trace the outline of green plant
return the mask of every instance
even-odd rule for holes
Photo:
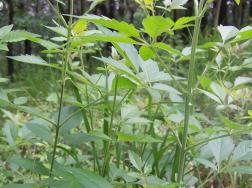
[[[186,2],[177,0],[165,2],[165,7],[157,1],[137,1],[146,14],[142,22],[143,28],[138,29],[134,25],[101,16],[86,14],[82,16],[73,16],[74,1],[70,0],[69,22],[67,23],[56,7],[49,3],[57,16],[54,26],[45,26],[54,33],[58,42],[46,41],[38,36],[24,31],[16,31],[14,35],[40,44],[47,49],[42,52],[55,56],[50,63],[40,56],[24,55],[9,57],[16,61],[48,67],[62,75],[53,94],[47,98],[49,104],[53,103],[52,108],[46,111],[44,106],[41,111],[31,106],[27,98],[17,97],[9,91],[2,92],[0,96],[3,112],[8,118],[3,129],[4,137],[3,142],[9,144],[8,162],[11,166],[9,172],[14,181],[4,180],[7,187],[18,187],[22,186],[39,187],[180,187],[194,186],[203,187],[211,184],[236,186],[241,178],[246,186],[249,182],[245,175],[237,177],[237,173],[242,174],[251,174],[251,168],[240,164],[251,164],[251,142],[250,138],[251,124],[251,108],[245,104],[250,102],[250,74],[245,68],[251,69],[251,55],[247,50],[251,45],[251,26],[240,30],[231,26],[219,26],[218,28],[222,41],[198,44],[201,21],[212,0],[194,1],[195,16],[181,18],[174,20],[167,16],[171,10],[183,8]],[[100,63],[95,73],[88,73],[85,53],[98,42],[107,42],[112,45],[110,57],[101,53],[100,57],[93,57],[90,61]],[[194,29],[191,47],[186,47],[181,51],[166,42],[175,37],[182,28]],[[19,112],[31,114],[29,118],[16,118],[14,108]],[[31,173],[31,180],[22,177],[19,172]],[[244,99],[238,95],[246,90],[248,94],[244,93]],[[188,76],[183,71],[189,69]],[[162,16],[156,15],[162,10]],[[32,146],[36,146],[33,153]],[[21,151],[22,145],[26,148]],[[225,181],[228,176],[229,182]]]

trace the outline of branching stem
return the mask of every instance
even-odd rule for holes
[[[195,72],[196,65],[195,67],[196,61],[196,51],[197,47],[200,28],[202,17],[203,16],[202,12],[204,9],[204,0],[201,0],[199,6],[197,5],[196,1],[194,1],[195,5],[195,9],[196,17],[193,36],[192,42],[191,57],[190,61],[188,79],[186,96],[185,103],[185,104],[184,125],[182,134],[181,135],[181,142],[182,146],[180,150],[179,149],[179,154],[178,173],[177,182],[181,183],[183,179],[184,172],[185,166],[186,150],[187,138],[188,134],[189,120],[191,113],[193,105],[192,104],[193,92],[195,76]]]
[[[70,53],[71,36],[72,22],[72,18],[71,16],[69,20],[68,29],[67,44],[65,50],[65,54],[63,62],[63,69],[62,74],[61,87],[59,104],[57,121],[56,126],[55,140],[54,141],[52,158],[50,168],[50,172],[49,176],[52,177],[52,173],[53,171],[56,154],[56,150],[58,142],[58,140],[60,128],[61,113],[63,105],[63,101],[65,86],[66,74],[67,70],[67,66],[69,62],[70,56],[71,51]],[[73,14],[73,0],[71,0],[70,3],[70,13]]]

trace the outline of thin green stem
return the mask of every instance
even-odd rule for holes
[[[64,18],[60,13],[53,5],[50,0],[47,0],[48,3],[51,7],[54,12],[62,22],[65,27],[68,27],[68,25]],[[57,6],[58,8],[58,4],[57,2]],[[72,16],[71,19],[72,21]]]
[[[115,151],[117,162],[116,164],[119,169],[121,158],[121,152],[122,146],[120,142],[116,142],[116,151]],[[126,92],[126,93],[118,103],[116,107],[116,108],[120,108],[119,107],[121,104],[132,90],[131,89]],[[121,130],[121,124],[120,122],[115,131],[118,132],[122,131]]]
[[[175,84],[182,92],[182,93],[186,93],[185,89],[184,88],[181,84],[175,77],[171,72],[169,67],[167,65],[162,59],[157,52],[155,48],[152,48],[154,52],[156,57],[157,57],[157,59],[165,69],[166,71],[171,77]]]
[[[51,120],[44,117],[44,116],[37,113],[34,113],[29,110],[26,109],[22,107],[16,105],[12,103],[8,103],[9,107],[17,110],[21,110],[20,111],[28,113],[34,116],[42,119],[46,121],[51,124],[51,125],[56,126],[56,123]]]
[[[110,121],[108,129],[108,136],[111,137],[112,135],[113,124],[115,111],[116,111],[116,104],[118,84],[118,77],[116,76],[115,78],[116,80],[114,92],[113,102],[111,115],[110,116]],[[104,177],[107,173],[109,169],[110,152],[109,149],[111,142],[109,141],[106,145],[105,151],[104,162],[102,170],[102,174]]]
[[[100,98],[96,100],[90,103],[89,103],[83,107],[80,108],[71,114],[65,119],[61,122],[59,126],[61,127],[69,120],[74,116],[79,113],[85,109],[91,107],[89,106],[97,104],[104,98]]]
[[[205,75],[208,71],[211,64],[213,64],[213,62],[217,59],[215,58],[219,55],[223,48],[220,47],[216,54],[214,56],[211,60],[211,61],[208,62],[206,66],[201,75],[201,77],[205,76]],[[194,90],[198,88],[201,80],[199,79],[195,85]]]
[[[60,127],[61,113],[63,104],[63,100],[65,87],[66,74],[67,66],[69,62],[70,56],[70,50],[71,36],[72,22],[72,18],[70,18],[69,21],[68,30],[67,43],[65,51],[65,56],[63,62],[63,67],[61,85],[60,97],[59,104],[57,121],[56,128],[55,138],[53,148],[52,161],[51,159],[50,171],[49,176],[52,177],[52,173],[53,171],[56,154],[56,150],[58,142]],[[70,4],[70,8],[71,14],[73,11],[73,0],[71,0]]]
[[[193,96],[192,96],[194,84],[195,77],[196,51],[197,46],[198,42],[198,39],[199,35],[202,16],[199,16],[202,10],[204,5],[204,0],[200,1],[199,9],[198,10],[195,4],[196,12],[196,16],[195,25],[192,42],[191,56],[189,68],[189,72],[188,79],[186,96],[185,105],[184,124],[183,131],[181,135],[181,142],[182,146],[179,152],[178,174],[177,182],[181,183],[183,179],[184,171],[185,167],[186,149],[187,140],[189,123],[189,118],[191,114],[192,108],[192,100]],[[196,5],[196,1],[194,1],[195,3]]]

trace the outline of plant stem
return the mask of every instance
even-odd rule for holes
[[[84,109],[83,107],[82,111],[82,115],[86,129],[87,133],[89,133],[93,127],[92,118],[90,108],[89,109],[90,118],[91,126],[88,120],[88,119],[85,107]],[[100,174],[101,174],[101,170],[100,165],[96,148],[95,142],[92,141],[91,143],[92,151],[94,159],[94,172],[96,169],[96,165],[99,173]],[[77,87],[73,84],[75,96],[77,101],[82,104],[82,100],[80,94],[80,93]],[[81,46],[80,55],[80,59],[83,70],[84,70],[83,50],[83,49]],[[89,100],[87,88],[86,84],[85,87],[85,92],[87,99],[88,105],[90,105],[91,104]],[[74,80],[73,76],[70,76],[72,80]]]
[[[70,57],[70,43],[71,37],[72,21],[72,17],[70,17],[68,26],[68,30],[67,43],[65,51],[65,56],[63,61],[63,65],[61,85],[60,97],[59,104],[57,121],[56,128],[56,133],[53,148],[52,161],[51,159],[50,171],[49,176],[52,177],[52,173],[53,171],[56,154],[56,151],[58,140],[60,128],[60,124],[61,114],[63,104],[63,100],[65,87],[65,82],[67,65],[68,65]],[[73,0],[71,0],[70,3],[70,12],[72,15],[73,11]]]
[[[57,9],[54,7],[50,0],[47,0],[48,3],[51,7],[54,12],[62,22],[65,27],[68,27],[68,25],[64,18],[60,13],[58,10],[58,1],[57,4]],[[71,17],[69,18],[72,19]],[[73,14],[72,12],[71,16],[72,14]]]
[[[171,72],[169,67],[163,60],[159,55],[156,49],[154,48],[151,49],[154,51],[155,55],[157,58],[157,59],[161,64],[164,68],[165,70],[169,75],[174,82],[176,86],[180,89],[182,93],[186,93],[185,89],[184,88],[181,84],[175,77]]]
[[[108,136],[111,137],[112,135],[113,124],[114,116],[116,109],[117,90],[118,84],[118,78],[116,74],[115,80],[116,78],[114,93],[112,109],[110,117],[110,121],[108,129]],[[104,162],[103,167],[102,174],[104,177],[107,173],[109,169],[110,152],[109,149],[111,143],[109,140],[108,143],[106,145],[105,151]]]
[[[195,6],[196,17],[197,15],[195,22],[194,30],[192,42],[191,56],[189,68],[189,72],[188,79],[186,96],[185,105],[184,123],[183,132],[181,135],[181,142],[182,146],[179,153],[178,174],[177,182],[180,183],[182,182],[184,173],[185,166],[186,150],[187,138],[188,134],[189,120],[191,114],[192,108],[192,100],[193,96],[192,96],[194,84],[195,76],[196,70],[195,72],[196,56],[196,51],[200,29],[200,28],[202,17],[200,14],[203,9],[204,4],[204,0],[200,1],[199,9],[196,8],[198,8],[195,1],[194,0]]]

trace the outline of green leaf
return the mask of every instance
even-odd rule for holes
[[[58,47],[60,46],[50,41],[41,39],[42,38],[37,38],[29,36],[24,37],[28,40],[29,40],[40,45],[44,47],[48,50],[60,48]]]
[[[252,120],[252,110],[248,110],[248,114]]]
[[[5,106],[10,104],[10,102],[8,98],[8,96],[5,90],[0,89],[0,106]]]
[[[154,0],[144,0],[144,3],[147,5],[152,5],[154,2]]]
[[[36,121],[31,121],[26,124],[26,127],[33,133],[37,136],[46,141],[50,143],[53,141],[53,137],[50,131],[46,126],[35,122]]]
[[[6,138],[6,140],[10,146],[14,146],[16,145],[16,141],[18,137],[18,128],[13,122],[9,121],[7,121],[4,125],[2,129],[2,132],[3,134]]]
[[[182,56],[182,53],[178,50],[177,50],[169,45],[162,42],[157,42],[153,44],[154,47],[164,50],[173,55],[173,54],[175,55]]]
[[[84,144],[88,142],[91,142],[99,140],[98,138],[85,133],[80,132],[78,133],[66,135],[64,135],[64,138],[68,144],[75,145],[80,145]]]
[[[1,188],[39,188],[39,186],[35,184],[7,184],[9,185],[5,185]]]
[[[225,42],[230,39],[235,37],[239,32],[239,31],[236,27],[232,26],[227,26],[219,25],[221,26],[217,26],[219,27],[217,28],[219,32],[221,35],[223,42]]]
[[[250,166],[238,166],[234,167],[231,167],[226,170],[228,172],[236,172],[240,174],[247,174],[252,175],[252,167]]]
[[[48,174],[48,169],[41,163],[37,160],[35,160],[25,159],[19,156],[15,155],[13,156],[12,156],[9,162],[12,164],[14,164],[18,166],[39,174],[44,175],[48,175],[49,173]]]
[[[60,134],[64,135],[69,133],[71,129],[75,128],[76,127],[80,126],[83,118],[82,119],[82,114],[79,108],[72,106],[66,106],[62,108],[61,113],[60,123],[62,127],[61,126],[60,133]],[[58,117],[58,112],[56,112],[54,118],[56,122]]]
[[[75,16],[75,17],[87,20],[89,22],[91,22],[98,25],[104,26],[104,27],[112,29],[118,31],[118,32],[123,34],[127,36],[131,36],[133,37],[140,38],[140,36],[139,32],[135,27],[133,24],[129,24],[123,21],[118,21],[114,19],[110,19],[106,17],[102,17],[94,15],[86,15],[84,16]]]
[[[221,138],[214,140],[210,141],[209,144],[211,151],[218,165],[219,167],[221,163],[221,162],[228,159],[229,155],[231,154],[234,147],[233,140],[232,141],[231,137],[223,137],[225,138]]]
[[[64,135],[64,138],[68,144],[75,145],[80,145],[84,144],[88,142],[93,142],[101,140],[107,140],[107,141],[111,140],[111,138],[101,132],[95,131],[91,131],[89,134],[81,132],[73,134]]]
[[[199,163],[205,166],[206,167],[213,168],[211,169],[217,170],[217,166],[216,168],[215,164],[208,160],[201,158],[195,158],[194,160]]]
[[[129,158],[129,159],[131,163],[135,168],[141,172],[142,170],[143,163],[141,159],[137,154],[132,151],[130,151],[128,152]]]
[[[233,155],[232,159],[235,161],[248,161],[252,160],[252,142],[251,140],[247,140],[247,141],[240,142],[236,148],[235,149],[233,153]]]
[[[139,55],[137,50],[134,45],[130,44],[122,43],[118,43],[118,45],[114,45],[116,49],[117,49],[121,56],[125,58],[127,61],[127,63],[131,65],[134,70],[138,72],[139,70],[140,62],[143,61]]]
[[[182,17],[177,20],[174,25],[173,30],[181,29],[187,27],[192,25],[188,25],[188,23],[194,21],[196,17],[194,16],[190,17]]]
[[[160,83],[155,83],[152,88],[155,89],[163,91],[166,91],[171,94],[181,95],[183,94],[174,88],[168,85]]]
[[[1,27],[0,30],[0,39],[4,38],[8,33],[10,33],[13,27],[13,25],[9,25],[7,26]]]
[[[151,121],[145,118],[141,117],[131,117],[124,123],[131,124],[141,124],[145,125],[151,123]]]
[[[189,1],[187,0],[173,0],[167,5],[170,6],[170,9],[186,9],[182,6],[184,5]]]
[[[54,93],[50,93],[46,99],[49,103],[50,102],[58,103],[58,98],[57,93],[53,92]]]
[[[246,128],[246,126],[232,121],[227,118],[223,116],[220,116],[221,120],[224,124],[226,126],[231,129],[237,130],[241,130],[245,128]]]
[[[234,0],[238,6],[240,4],[240,0]]]
[[[65,167],[64,169],[62,168],[56,170],[56,174],[62,177],[63,177],[63,181],[68,184],[69,183],[76,185],[79,185],[78,188],[80,187],[89,188],[113,188],[113,187],[108,181],[92,172],[88,170],[84,169],[79,169],[75,168]],[[74,186],[70,186],[72,188],[74,188]],[[68,188],[69,186],[69,185],[67,186]]]
[[[49,50],[52,49],[58,48],[60,46],[48,40],[46,40],[39,38],[40,36],[36,34],[25,31],[19,30],[15,30],[17,31],[12,31],[4,37],[2,41],[7,42],[17,42],[25,40],[29,40],[42,46]]]
[[[9,50],[7,44],[0,43],[0,50],[7,51]]]
[[[212,82],[210,86],[211,90],[213,91],[215,95],[219,97],[220,100],[224,103],[224,102],[226,99],[227,94],[222,86],[215,82]]]
[[[234,84],[234,86],[238,86],[250,83],[252,83],[252,78],[250,77],[244,77],[240,76],[236,78]]]
[[[9,82],[9,79],[7,78],[1,78],[0,76],[0,83],[4,83]]]
[[[108,141],[112,139],[111,138],[107,136],[107,135],[102,132],[98,131],[91,131],[90,130],[89,135],[96,137],[97,139],[106,140]]]
[[[215,47],[217,44],[217,42],[206,42],[206,43],[199,45],[198,48],[207,49]]]
[[[214,94],[211,93],[207,91],[200,89],[198,90],[205,95],[219,104],[222,104],[222,102],[219,97]]]
[[[161,16],[148,16],[148,17],[144,19],[142,23],[144,27],[145,32],[149,34],[152,38],[155,38],[165,32],[170,33],[171,33],[171,28],[174,24],[174,22],[169,18],[165,18]]]
[[[230,42],[234,43],[242,41],[247,40],[248,40],[252,38],[252,27],[250,26],[248,26],[240,30],[239,34]]]
[[[123,76],[118,76],[117,78],[117,82],[116,79],[113,79],[112,86],[113,91],[115,89],[116,81],[117,83],[117,88],[120,89],[133,89],[137,88],[137,84],[136,84],[127,78]]]
[[[141,79],[147,83],[149,83],[161,81],[169,81],[171,80],[171,76],[169,74],[159,70],[159,68],[157,62],[154,61],[150,59],[151,60],[144,61],[146,62],[141,62],[140,66],[142,70],[142,72],[138,73],[138,75]]]
[[[136,41],[126,36],[118,35],[111,35],[98,34],[94,35],[91,35],[78,37],[77,39],[73,41],[71,45],[74,47],[81,46],[87,43],[98,42],[96,41],[103,42],[115,42],[124,43],[135,44],[139,44]]]
[[[39,56],[31,55],[22,55],[18,56],[7,56],[7,57],[16,61],[17,61],[30,64],[43,65],[45,65],[46,67],[47,63],[47,62],[40,57]]]
[[[129,76],[131,78],[138,82],[140,82],[140,79],[136,76],[135,75],[129,67],[122,63],[124,62],[120,61],[117,61],[111,58],[101,57],[103,58],[94,57],[97,59],[115,68],[115,71],[120,71],[120,72],[125,74]]]
[[[15,98],[13,102],[14,104],[18,105],[22,105],[26,103],[27,103],[28,100],[27,97],[17,97],[19,98]]]
[[[141,46],[139,50],[139,53],[143,59],[143,60],[147,61],[145,60],[151,59],[155,57],[155,54],[151,48],[147,46]]]
[[[67,29],[61,26],[52,27],[50,26],[45,26],[46,28],[64,37],[67,37],[68,32]]]
[[[245,59],[242,64],[241,67],[244,68],[252,69],[252,56],[251,58]]]
[[[198,80],[199,80],[201,85],[203,88],[204,89],[210,89],[210,86],[212,82],[211,79],[206,76],[198,76]]]
[[[135,135],[122,133],[118,132],[120,133],[117,133],[118,139],[118,141],[125,142],[134,142],[149,143],[153,143],[160,142],[162,141],[154,138],[149,135],[137,134]]]
[[[119,61],[117,61],[111,58],[101,57],[103,58],[94,57],[97,59],[109,65],[118,69],[119,70],[120,70],[125,73],[130,75],[134,75],[134,74],[131,69],[129,69],[126,65]]]
[[[39,35],[25,31],[21,30],[14,30],[16,31],[12,31],[3,37],[2,41],[5,42],[19,42],[24,40],[28,37],[32,37],[36,38],[41,36]]]
[[[87,30],[87,24],[88,24],[86,20],[82,19],[80,19],[76,22],[75,23],[72,30],[74,34],[78,36],[79,35],[83,33],[83,32]]]

